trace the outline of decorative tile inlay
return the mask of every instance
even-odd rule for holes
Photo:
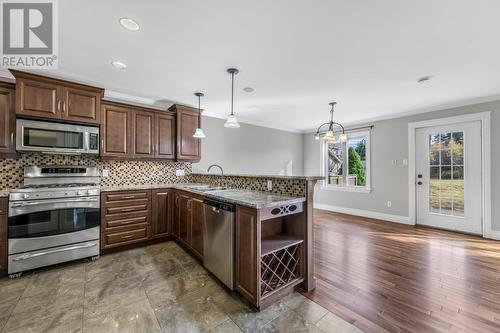
[[[307,180],[303,179],[287,179],[267,177],[232,176],[224,176],[223,179],[224,185],[234,188],[244,189],[256,191],[268,192],[267,187],[267,180],[272,180],[272,193],[277,194],[301,197],[306,197]],[[200,183],[214,185],[220,185],[221,178],[220,175],[208,175],[192,174],[191,178],[194,183]]]
[[[106,168],[109,172],[109,177],[105,178],[101,178],[101,186],[141,185],[148,184],[157,184],[186,182],[190,182],[191,167],[191,163],[183,162],[157,161],[135,161],[131,160],[127,161],[101,160],[97,157],[80,155],[76,156],[60,155],[34,154],[22,154],[17,158],[0,158],[0,191],[17,188],[23,185],[23,181],[24,167],[32,165],[74,165],[97,166],[101,170]],[[175,169],[184,169],[186,176],[182,177],[175,176]]]

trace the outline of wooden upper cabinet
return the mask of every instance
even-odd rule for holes
[[[42,81],[20,78],[16,80],[16,114],[21,115],[40,117],[59,119],[62,118],[60,95],[60,88],[58,85],[51,83]]]
[[[156,114],[155,129],[156,140],[155,153],[155,157],[159,158],[168,159],[175,159],[175,115],[164,112],[160,113],[160,112]]]
[[[133,129],[132,133],[133,141],[133,146],[132,153],[135,157],[154,158],[154,141],[155,137],[154,128],[154,122],[156,114],[152,112],[134,110],[133,112],[132,125]]]
[[[199,138],[193,138],[193,135],[200,122],[200,118],[198,110],[194,108],[178,105],[174,105],[168,109],[176,112],[177,117],[176,124],[177,135],[176,142],[177,149],[176,156],[177,160],[191,161],[196,162],[201,159],[201,143]]]
[[[10,70],[16,79],[16,114],[23,116],[38,117],[81,122],[98,124],[100,121],[100,101],[104,93],[103,89],[73,82],[47,77],[30,73],[14,70]]]
[[[129,156],[129,149],[130,127],[132,114],[130,110],[117,104],[108,102],[103,102],[101,106],[101,156],[107,157],[123,158]]]
[[[94,123],[100,123],[100,108],[101,94],[96,92],[70,88],[63,88],[63,118],[67,120]]]
[[[0,155],[11,154],[16,154],[15,145],[15,86],[11,84],[0,82]]]

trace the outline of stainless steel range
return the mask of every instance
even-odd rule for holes
[[[100,206],[99,173],[97,167],[75,166],[32,166],[25,167],[24,186],[11,192],[9,198],[8,245],[8,273],[12,276],[19,275],[23,271],[54,264],[87,257],[95,257],[99,256],[100,216]]]

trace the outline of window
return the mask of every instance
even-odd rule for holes
[[[370,161],[369,157],[370,131],[364,131],[362,132],[355,132],[347,133],[348,140],[345,143],[339,142],[330,145],[323,140],[324,168],[326,176],[325,185],[328,189],[351,190],[355,191],[370,192]]]

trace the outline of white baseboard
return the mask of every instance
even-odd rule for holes
[[[318,204],[314,203],[314,208],[319,209],[335,212],[358,216],[376,219],[392,222],[410,225],[415,225],[409,222],[409,217],[405,216],[396,215],[377,212],[365,210],[349,208],[330,205],[324,204]]]
[[[496,240],[500,240],[500,231],[495,231],[491,230],[485,234],[484,238]]]

